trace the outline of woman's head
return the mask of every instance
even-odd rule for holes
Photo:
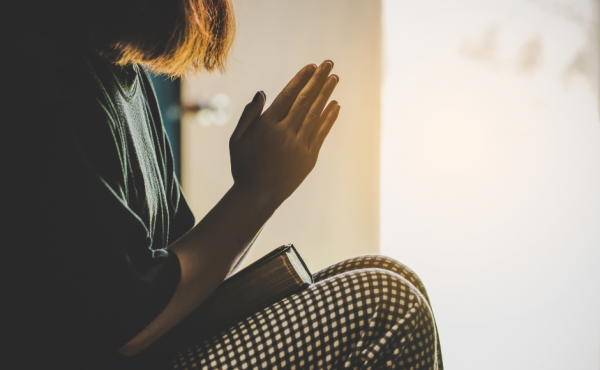
[[[133,63],[142,63],[157,73],[167,74],[174,77],[197,72],[203,69],[208,71],[223,70],[227,56],[231,48],[235,31],[235,22],[231,0],[60,0],[54,1],[36,0],[39,6],[36,10],[37,16],[32,16],[30,11],[26,11],[26,19],[33,20],[34,31],[52,35],[70,47],[90,46],[112,62],[121,65]]]

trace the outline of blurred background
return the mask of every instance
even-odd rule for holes
[[[270,220],[245,264],[253,261],[279,245],[294,242],[313,273],[337,261],[362,254],[380,253],[392,256],[418,272],[428,288],[439,329],[446,369],[600,369],[600,125],[598,112],[600,1],[594,0],[309,0],[299,1],[249,0],[234,2],[239,30],[227,74],[200,75],[183,81],[154,78],[165,124],[171,140],[184,192],[199,222],[232,184],[227,143],[244,106],[258,90],[266,91],[268,106],[294,74],[306,64],[331,59],[341,80],[333,96],[343,107],[339,118],[323,148],[316,169]]]

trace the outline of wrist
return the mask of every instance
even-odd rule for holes
[[[272,213],[283,203],[272,193],[260,188],[255,188],[234,183],[229,192],[237,199],[243,199],[243,203],[249,203],[255,209],[267,212]]]

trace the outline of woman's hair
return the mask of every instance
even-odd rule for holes
[[[113,63],[120,65],[139,63],[146,65],[153,72],[176,77],[195,73],[203,69],[209,71],[218,70],[223,71],[227,57],[232,45],[235,32],[235,22],[231,0],[35,0],[25,1],[29,9],[23,13],[29,25],[33,27],[35,32],[46,36],[50,35],[68,48],[90,47]],[[31,8],[36,9],[37,16],[31,16]]]
[[[175,77],[198,72],[203,69],[208,71],[223,70],[227,56],[231,48],[235,31],[235,22],[231,0],[154,0],[145,2],[140,8],[131,9],[132,19],[118,19],[119,30],[109,23],[99,24],[90,32],[91,40],[100,53],[116,64],[125,65],[132,63],[142,63],[154,72]]]

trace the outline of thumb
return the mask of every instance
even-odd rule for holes
[[[231,138],[231,141],[238,141],[249,126],[253,122],[260,117],[264,107],[266,99],[266,94],[262,91],[258,91],[255,95],[252,101],[248,104],[246,106],[234,131]]]

